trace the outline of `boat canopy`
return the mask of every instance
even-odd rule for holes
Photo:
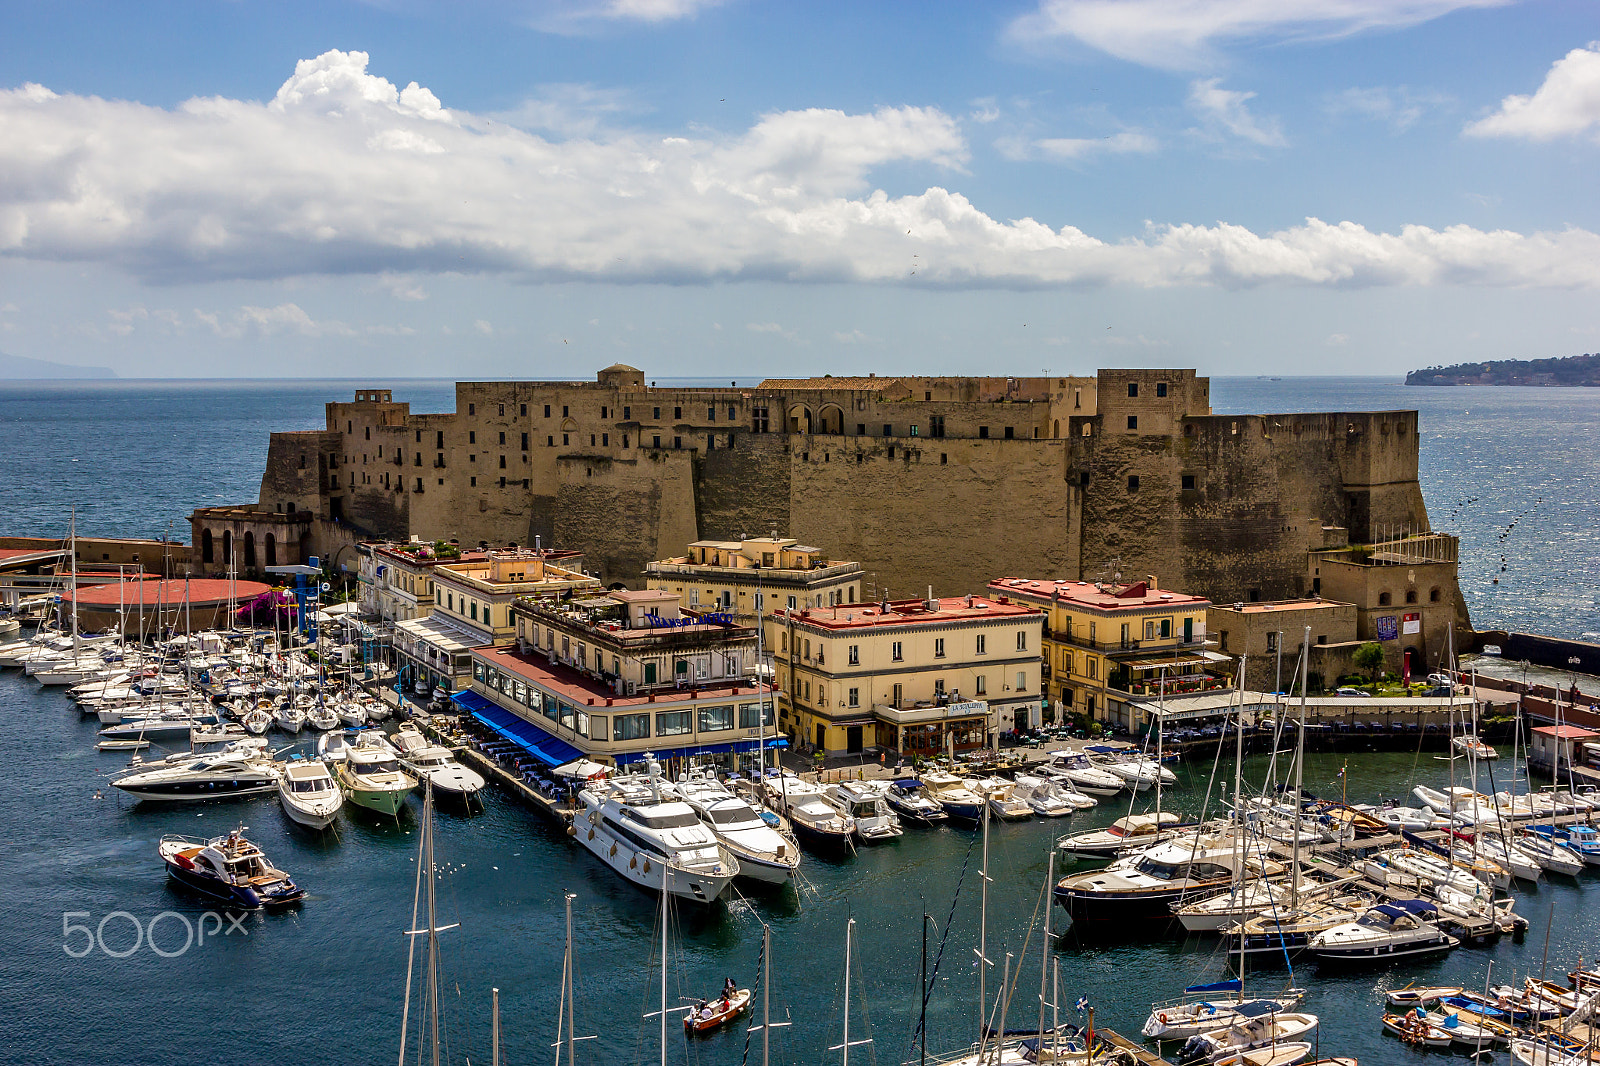
[[[1247,1018],[1254,1018],[1283,1011],[1283,1006],[1278,1002],[1271,999],[1260,999],[1243,1002],[1231,1009],[1238,1015]]]
[[[1208,984],[1198,984],[1185,988],[1185,993],[1202,993],[1238,991],[1243,987],[1240,979],[1235,978]]]
[[[922,787],[922,783],[919,779],[913,778],[896,779],[893,784],[896,788],[907,791]]]

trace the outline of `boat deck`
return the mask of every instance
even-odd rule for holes
[[[1133,1060],[1143,1066],[1172,1066],[1171,1062],[1157,1055],[1144,1046],[1133,1042],[1108,1028],[1096,1027],[1095,1034],[1120,1050],[1132,1056]]]

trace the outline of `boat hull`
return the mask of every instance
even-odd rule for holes
[[[657,895],[664,890],[680,899],[709,904],[719,898],[742,868],[737,862],[714,870],[672,868],[663,863],[661,857],[639,851],[625,839],[610,835],[603,820],[591,822],[586,815],[575,820],[576,838],[583,847],[631,884]]]

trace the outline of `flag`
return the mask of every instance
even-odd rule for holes
[[[1337,775],[1338,778],[1345,778],[1345,770],[1342,766]]]
[[[1079,998],[1076,1004],[1076,1010],[1080,1013],[1084,1012],[1087,1008],[1089,1002],[1086,996],[1084,996]]]

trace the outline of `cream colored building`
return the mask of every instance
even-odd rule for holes
[[[832,755],[856,753],[875,745],[898,753],[927,755],[986,746],[1000,732],[1037,723],[1041,697],[1040,678],[1043,611],[978,596],[776,610],[764,619],[768,650],[774,657],[780,727],[796,742]]]
[[[1049,698],[1069,711],[1135,731],[1144,727],[1144,715],[1131,703],[1135,698],[1203,692],[1231,685],[1232,658],[1211,650],[1206,630],[1208,599],[1159,588],[1154,575],[1136,583],[1120,584],[1005,578],[991,582],[987,589],[999,600],[1029,605],[1048,613],[1044,634],[1045,672]]]
[[[645,567],[647,588],[674,591],[686,609],[729,613],[739,622],[754,623],[760,616],[773,610],[857,603],[862,591],[862,568],[858,562],[828,560],[819,549],[788,538],[762,537],[728,541],[699,540],[688,545],[686,555],[649,563]]]

